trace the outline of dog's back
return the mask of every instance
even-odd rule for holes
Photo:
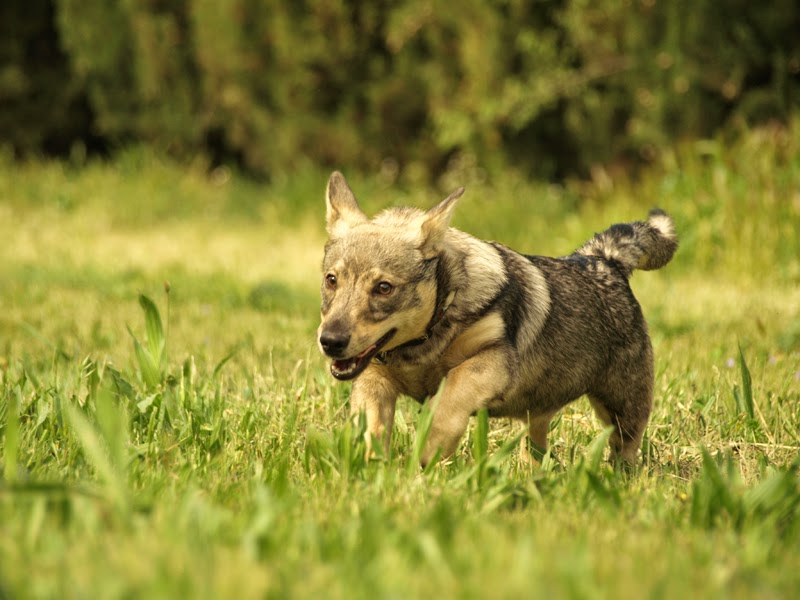
[[[533,423],[549,417],[568,402],[584,394],[588,396],[602,421],[618,429],[611,443],[617,453],[629,447],[637,448],[652,407],[653,356],[645,319],[629,285],[629,279],[634,269],[650,270],[661,268],[670,261],[678,245],[672,219],[664,211],[652,210],[647,221],[615,225],[594,237],[570,255],[559,258],[536,256],[525,257],[544,275],[550,299],[547,317],[538,335],[528,347],[519,349],[523,355],[517,384],[510,394],[516,401],[504,405],[496,414],[526,418]],[[544,445],[542,437],[536,443]]]

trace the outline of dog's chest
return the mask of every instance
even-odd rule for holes
[[[442,380],[449,372],[480,352],[485,347],[493,345],[504,336],[505,327],[500,314],[496,312],[491,312],[467,326],[445,337],[430,341],[431,346],[427,352],[407,357],[400,356],[389,358],[386,366],[395,385],[401,392],[421,402],[436,393]]]
[[[413,398],[419,402],[424,402],[426,398],[435,394],[442,380],[446,374],[444,367],[434,362],[424,364],[398,364],[389,366],[388,371],[397,389],[403,394]]]

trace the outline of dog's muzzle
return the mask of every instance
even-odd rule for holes
[[[358,376],[368,365],[372,358],[376,356],[395,334],[397,330],[393,328],[377,341],[355,356],[348,358],[338,358],[350,342],[350,336],[331,335],[324,333],[320,335],[320,345],[325,353],[334,359],[331,364],[330,369],[331,374],[338,380],[351,380]]]

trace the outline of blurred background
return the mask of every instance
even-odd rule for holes
[[[662,150],[680,141],[736,134],[757,124],[789,122],[800,101],[800,3],[795,0],[773,0],[763,3],[740,0],[462,0],[457,2],[405,0],[322,0],[3,0],[0,10],[0,148],[8,158],[51,156],[80,160],[88,156],[112,157],[127,146],[142,144],[181,160],[231,166],[264,181],[310,167],[346,167],[351,171],[377,173],[390,182],[431,183],[456,168],[489,178],[511,167],[526,177],[553,181],[590,176],[594,168],[630,173],[656,159]]]
[[[457,598],[474,596],[584,598],[797,598],[800,567],[800,172],[800,0],[0,0],[0,598]],[[453,464],[420,477],[413,452],[422,421],[416,402],[399,403],[392,459],[366,462],[361,431],[346,424],[349,386],[334,385],[316,342],[325,225],[324,189],[332,168],[345,172],[367,215],[391,205],[432,206],[459,185],[468,187],[452,221],[457,228],[527,253],[565,255],[610,223],[634,221],[658,205],[674,217],[681,247],[665,270],[633,276],[632,287],[648,321],[656,359],[655,406],[643,451],[646,466],[636,475],[600,466],[603,436],[585,401],[561,412],[549,434],[554,454],[534,470],[503,454],[517,431],[502,419],[472,428]]]

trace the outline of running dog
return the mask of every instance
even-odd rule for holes
[[[342,173],[331,174],[326,193],[328,235],[323,262],[321,320],[317,337],[321,351],[331,359],[330,372],[337,380],[354,380],[350,402],[353,413],[366,412],[367,444],[383,444],[388,454],[397,398],[403,393],[421,402],[435,394],[445,379],[421,461],[423,467],[436,456],[450,457],[468,426],[469,417],[484,408],[492,417],[512,417],[526,423],[530,440],[541,450],[546,449],[550,421],[559,409],[585,394],[602,422],[615,428],[610,438],[611,456],[635,463],[652,407],[654,378],[653,354],[646,322],[628,283],[634,269],[657,270],[670,262],[678,244],[672,219],[663,210],[652,210],[646,221],[612,225],[566,257],[526,256],[498,243],[480,240],[448,225],[463,187],[428,211],[408,207],[386,209],[370,220],[361,210]]]

